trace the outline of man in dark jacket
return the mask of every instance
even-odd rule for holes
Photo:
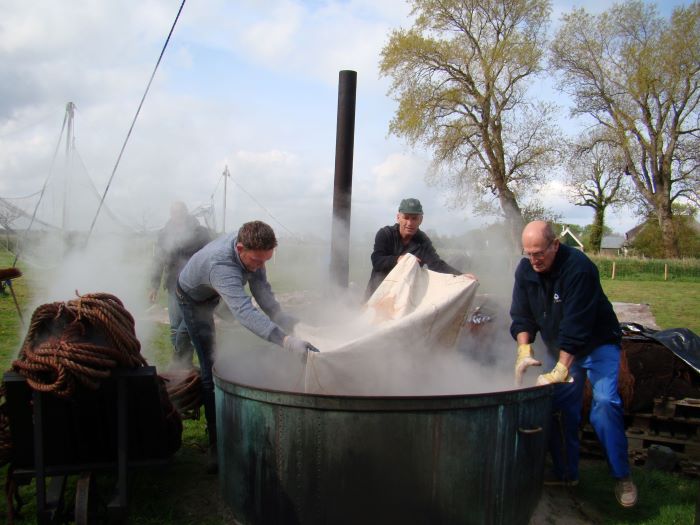
[[[419,229],[423,219],[423,209],[419,200],[414,198],[408,198],[401,201],[397,215],[397,223],[392,226],[385,226],[378,231],[375,237],[374,248],[371,255],[372,271],[366,291],[365,298],[369,298],[404,255],[409,253],[417,257],[421,265],[435,272],[457,275],[462,273],[441,259],[428,236]],[[466,274],[470,277],[476,279],[472,274]]]
[[[199,223],[197,219],[190,215],[185,204],[179,201],[172,204],[170,210],[170,218],[162,230],[158,233],[151,276],[151,287],[149,291],[149,299],[152,303],[156,302],[162,278],[163,286],[168,292],[168,309],[171,341],[174,349],[173,365],[180,367],[192,367],[193,349],[175,293],[178,274],[192,255],[208,243],[211,238],[209,231]]]
[[[618,502],[624,507],[635,506],[637,499],[637,489],[631,480],[621,398],[617,391],[621,334],[618,320],[608,299],[602,290],[596,266],[580,251],[560,244],[550,225],[541,220],[527,224],[522,235],[523,257],[516,270],[511,309],[511,334],[519,343],[515,370],[516,381],[519,385],[528,366],[539,366],[543,363],[535,359],[532,344],[537,333],[541,334],[545,349],[542,360],[551,371],[538,377],[537,385],[554,384],[553,410],[554,416],[549,446],[553,462],[553,476],[544,483],[572,486],[578,484],[579,432],[584,385],[587,377],[592,385],[592,401],[590,421],[606,454],[611,474],[616,480],[615,492]]]

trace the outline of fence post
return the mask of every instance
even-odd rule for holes
[[[666,262],[664,265],[664,281],[667,281],[668,277],[668,265]]]
[[[616,263],[614,260],[612,263],[612,270],[611,279],[613,280],[615,279],[616,267]]]

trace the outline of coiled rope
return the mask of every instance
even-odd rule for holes
[[[169,397],[172,403],[179,413],[182,419],[199,419],[200,415],[200,407],[202,403],[201,396],[201,376],[197,369],[192,368],[185,370],[172,370],[159,374],[166,381],[165,386]]]
[[[92,389],[98,388],[100,380],[110,376],[112,369],[118,367],[133,368],[146,365],[146,360],[140,355],[140,343],[136,337],[134,319],[117,297],[107,293],[99,293],[80,295],[76,292],[79,298],[69,301],[44,304],[35,310],[17,360],[13,361],[12,368],[26,379],[31,388],[43,392],[49,392],[62,397],[70,397],[78,383]]]
[[[79,385],[95,390],[100,387],[101,380],[109,377],[115,368],[137,368],[148,364],[140,353],[141,345],[135,334],[135,320],[117,297],[107,293],[97,293],[81,295],[76,291],[77,299],[40,305],[33,313],[28,331],[17,358],[12,364],[12,369],[24,377],[27,383],[32,389],[53,394],[63,398],[71,397]],[[181,445],[182,422],[179,414],[168,397],[163,378],[158,377],[158,392],[163,415],[164,435],[162,450],[164,457],[175,452]],[[5,388],[3,383],[0,387],[0,466],[11,460],[12,446],[6,409]],[[11,524],[16,512],[22,505],[10,464],[5,488]]]

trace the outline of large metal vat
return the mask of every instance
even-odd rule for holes
[[[365,525],[527,524],[540,497],[551,404],[551,387],[544,387],[492,393],[453,396],[381,397],[307,395],[242,383],[235,378],[248,376],[217,366],[215,372],[221,490],[238,523],[245,525],[292,524]]]

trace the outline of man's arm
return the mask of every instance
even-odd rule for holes
[[[255,273],[249,282],[251,292],[257,303],[260,307],[269,317],[273,321],[282,328],[285,332],[289,332],[293,331],[294,325],[298,323],[298,319],[282,311],[280,304],[275,297],[267,278],[265,269],[262,269]]]
[[[511,323],[510,330],[512,337],[520,343],[533,343],[539,330],[536,320],[531,309],[524,277],[522,266],[519,266],[516,270],[510,310]],[[520,335],[523,333],[527,334],[528,340],[520,340],[526,336]]]
[[[422,264],[427,265],[428,269],[441,273],[456,275],[459,275],[463,273],[450,265],[442,259],[441,259],[428,236],[421,232],[417,234],[422,236],[420,248],[414,253],[420,260]]]
[[[152,262],[152,266],[150,276],[150,287],[148,293],[148,298],[151,303],[155,303],[157,299],[158,294],[166,261],[166,255],[161,245],[161,233],[159,233],[154,249],[154,254]]]
[[[222,298],[236,319],[245,327],[260,337],[281,346],[287,334],[264,313],[253,305],[251,297],[245,292],[242,271],[239,267],[232,265],[217,264],[211,269],[210,276],[211,285]],[[257,291],[256,300],[266,302],[264,295],[260,295],[260,286],[264,287],[264,284],[260,283],[256,287]],[[264,283],[269,287],[266,278]],[[265,307],[270,307],[269,302]],[[272,300],[276,303],[273,295]]]
[[[381,228],[375,236],[374,248],[371,257],[372,266],[375,271],[388,272],[392,270],[396,265],[398,261],[398,256],[395,252],[394,244],[390,232],[387,228]]]
[[[558,362],[564,365],[567,369],[568,370],[573,362],[575,357],[573,354],[570,354],[563,350],[559,350],[559,357]]]

